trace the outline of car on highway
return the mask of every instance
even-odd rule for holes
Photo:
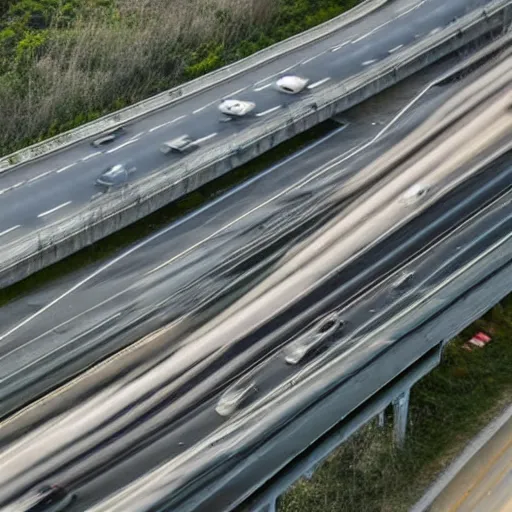
[[[338,315],[335,313],[326,317],[313,329],[308,331],[301,335],[287,346],[284,348],[285,362],[292,365],[298,365],[307,355],[320,349],[324,344],[330,338],[339,330],[344,327],[344,322],[339,319]]]
[[[188,135],[183,135],[177,138],[163,143],[160,148],[160,151],[165,154],[172,152],[182,153],[191,151],[198,148],[198,146],[192,138]]]
[[[277,80],[276,85],[278,90],[287,94],[297,94],[303,91],[308,85],[310,80],[306,78],[292,75],[288,76],[284,76]]]
[[[100,187],[109,189],[119,187],[126,184],[129,180],[131,175],[136,171],[136,166],[129,164],[116,164],[105,170],[96,180],[95,184]]]
[[[232,117],[242,117],[246,115],[255,109],[256,105],[254,102],[244,101],[233,99],[224,99],[218,106],[220,112],[227,116]]]
[[[401,198],[402,202],[409,205],[413,204],[423,199],[427,195],[430,190],[430,188],[427,184],[423,183],[416,183],[407,189],[403,194]]]
[[[65,511],[72,503],[76,499],[76,495],[70,492],[63,487],[58,485],[44,485],[31,493],[16,504],[16,512],[58,512]]]
[[[219,415],[225,417],[233,414],[240,405],[251,395],[257,391],[256,382],[251,379],[251,380],[242,384],[238,384],[225,391],[219,400],[215,409]],[[243,382],[246,379],[242,379]]]
[[[110,143],[117,139],[126,132],[125,131],[124,127],[120,127],[112,131],[104,134],[90,143],[97,148],[102,146],[102,145]]]

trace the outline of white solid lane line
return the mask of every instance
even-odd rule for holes
[[[274,107],[262,112],[256,114],[257,117],[261,117],[271,113],[281,108],[281,105],[277,105],[279,106]]]
[[[392,54],[393,53],[400,49],[405,45],[403,44],[401,44],[397,46],[389,50],[388,49],[388,53]]]
[[[11,187],[11,191],[13,189],[15,189],[21,186],[26,182],[24,181],[22,181],[17,183]]]
[[[40,218],[48,215],[69,205],[73,201],[68,201],[50,210],[41,213],[36,217]]]
[[[308,86],[308,89],[313,89],[322,85],[331,79],[330,77],[327,77],[314,83]]]
[[[102,154],[102,153],[98,151],[99,152],[92,153],[92,154],[87,156],[83,158],[82,157],[82,161],[86,161],[94,157]]]
[[[329,51],[334,52],[335,52],[347,45],[351,43],[351,40],[344,42],[330,49],[332,50]]]
[[[22,226],[18,225],[17,225],[0,232],[0,237],[9,233]]]
[[[156,126],[150,129],[149,132],[152,132],[157,130],[163,127],[167,126],[187,117],[186,115],[182,115],[172,120],[162,124]]]
[[[71,168],[76,165],[76,163],[72,163],[57,170],[56,173],[60,173],[65,171]]]
[[[362,63],[362,66],[367,66],[376,62],[376,59],[371,59],[373,60],[369,60]]]
[[[195,143],[201,143],[206,141],[216,136],[217,134],[217,132],[215,132],[199,139],[195,140]]]
[[[131,139],[124,143],[118,146],[107,151],[106,153],[112,153],[139,140],[140,139],[135,138],[133,139]]]
[[[254,89],[255,92],[259,92],[259,91],[263,90],[272,86],[272,83],[269,83],[265,85]]]

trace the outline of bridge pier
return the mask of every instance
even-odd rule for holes
[[[407,425],[410,393],[410,388],[409,388],[398,396],[393,402],[394,416],[394,438],[395,442],[399,448],[403,447],[405,441]]]
[[[379,428],[383,428],[385,425],[385,409],[378,414],[378,424]]]
[[[277,500],[274,498],[262,507],[257,510],[257,512],[276,512],[277,509],[276,504]]]

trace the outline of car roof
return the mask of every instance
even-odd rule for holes
[[[123,164],[116,164],[107,170],[104,174],[104,176],[115,178],[125,173],[125,168]]]
[[[284,86],[292,88],[299,87],[303,85],[307,80],[301,77],[292,75],[288,75],[280,78],[277,82],[280,86]]]

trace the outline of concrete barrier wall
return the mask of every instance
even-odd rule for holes
[[[105,195],[93,201],[73,217],[58,222],[3,248],[0,258],[0,286],[7,286],[105,237],[245,163],[292,137],[316,125],[380,92],[485,34],[501,29],[511,18],[512,0],[495,0],[484,9],[473,12],[437,33],[393,55],[379,64],[342,83],[334,85],[308,97],[290,107],[279,116],[267,122],[261,122],[232,138],[230,142],[211,149],[206,148],[159,172],[140,180],[117,192]]]
[[[324,38],[371,13],[391,0],[366,0],[349,11],[316,27],[268,47],[246,58],[231,64],[198,78],[96,120],[43,141],[6,156],[0,159],[0,173],[15,169],[17,165],[36,159],[112,129],[148,115],[182,100],[212,88],[222,82],[226,82],[252,69],[256,69],[287,54]]]

